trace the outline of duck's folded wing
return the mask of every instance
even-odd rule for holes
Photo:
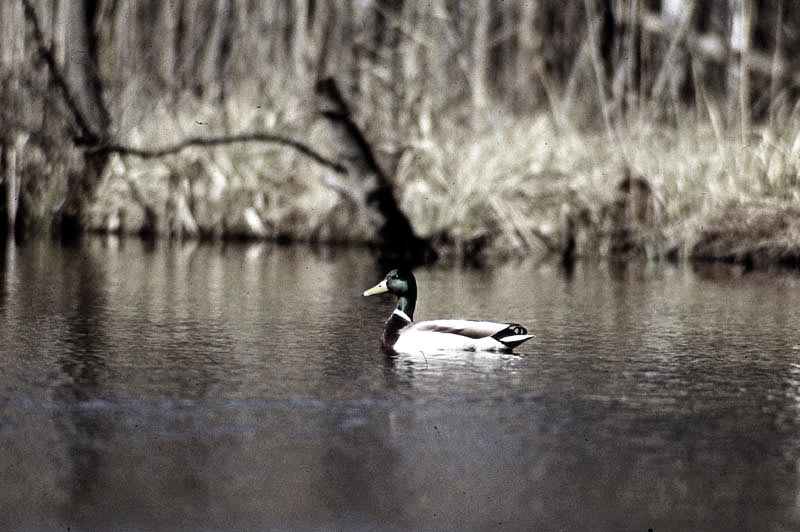
[[[475,339],[493,337],[499,340],[507,336],[516,335],[527,335],[527,330],[519,324],[510,323],[501,323],[486,321],[451,319],[441,319],[415,323],[412,327],[414,331],[425,331],[455,334]]]

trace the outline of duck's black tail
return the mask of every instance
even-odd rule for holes
[[[500,331],[492,335],[493,338],[510,348],[514,348],[528,340],[535,337],[534,335],[528,333],[526,328],[519,324],[513,323]]]

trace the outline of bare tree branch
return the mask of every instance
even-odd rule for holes
[[[347,173],[344,166],[324,156],[306,144],[291,138],[276,134],[264,132],[247,133],[214,137],[189,137],[178,143],[170,146],[152,149],[139,148],[120,144],[104,144],[87,147],[87,153],[117,153],[121,155],[129,155],[144,158],[155,158],[178,153],[189,147],[198,146],[206,147],[245,142],[269,142],[276,143],[291,147],[322,165],[342,174]]]

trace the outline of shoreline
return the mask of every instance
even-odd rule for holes
[[[800,263],[800,189],[797,185],[800,163],[794,139],[800,129],[800,115],[794,113],[782,131],[758,129],[749,145],[740,149],[735,139],[721,143],[705,122],[680,129],[663,127],[644,135],[629,131],[623,144],[611,144],[602,132],[572,129],[560,130],[544,115],[521,118],[498,114],[482,126],[458,133],[455,125],[443,123],[426,137],[409,140],[384,157],[383,166],[390,169],[395,197],[418,235],[430,240],[447,263],[497,264],[513,258],[558,256],[567,261],[577,257],[640,258],[653,261],[700,260],[726,262],[757,268],[775,264],[796,268]],[[151,161],[114,155],[89,206],[84,226],[87,232],[143,235],[148,237],[270,241],[368,245],[375,240],[373,226],[345,177],[336,177],[303,157],[268,144],[242,147],[192,148],[184,154]]]

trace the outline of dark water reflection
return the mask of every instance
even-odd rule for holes
[[[381,277],[367,252],[338,250],[324,253],[260,245],[199,246],[194,244],[147,246],[135,241],[93,240],[78,248],[56,248],[43,244],[5,247],[0,266],[0,449],[0,530],[250,530],[255,529],[334,530],[796,530],[800,525],[800,294],[800,277],[792,274],[740,274],[733,270],[579,264],[569,277],[554,267],[523,263],[486,271],[420,270],[419,317],[510,317],[528,325],[539,337],[522,347],[523,356],[486,355],[387,361],[376,351],[379,329],[392,304],[385,298],[361,298],[360,292]]]

